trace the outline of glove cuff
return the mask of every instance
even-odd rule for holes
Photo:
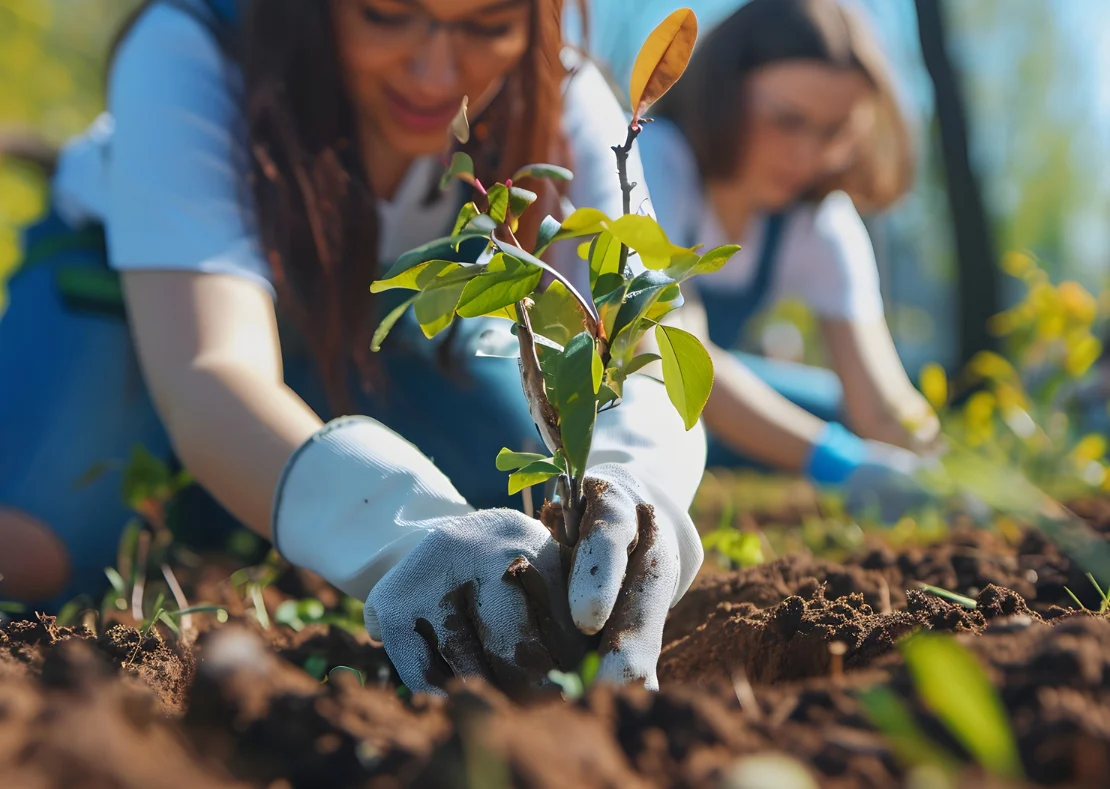
[[[837,485],[843,483],[866,460],[867,450],[866,442],[838,423],[830,422],[825,426],[814,445],[805,464],[804,473],[812,482],[823,485]]]
[[[272,533],[276,549],[291,562],[315,572],[351,596],[365,600],[375,583],[435,528],[433,519],[464,514],[473,511],[442,472],[413,445],[377,421],[365,417],[344,417],[326,425],[297,450],[287,462],[277,485],[272,512]]]

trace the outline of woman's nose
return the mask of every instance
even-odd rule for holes
[[[411,63],[412,72],[421,88],[434,95],[453,95],[459,79],[458,63],[449,32],[441,28],[433,33],[424,46],[417,48]]]

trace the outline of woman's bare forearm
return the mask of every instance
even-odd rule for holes
[[[812,449],[825,425],[823,421],[792,403],[775,391],[729,353],[713,347],[712,352],[715,371],[715,383],[703,416],[711,433],[734,451],[773,467],[792,472],[803,470]]]
[[[189,471],[227,510],[255,532],[270,539],[272,497],[286,461],[322,424],[321,419],[281,382],[267,379],[250,370],[227,364],[200,364],[181,379],[177,395],[161,411],[178,456]]]

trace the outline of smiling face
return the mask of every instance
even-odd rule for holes
[[[408,158],[438,153],[444,149],[450,124],[464,96],[468,96],[471,118],[486,107],[496,94],[508,74],[520,63],[530,44],[532,21],[532,0],[331,0],[337,47],[357,120],[364,132],[369,129],[400,156]]]
[[[747,79],[744,90],[748,103],[748,128],[743,143],[737,177],[758,207],[769,210],[780,209],[797,200],[819,181],[848,167],[852,162],[859,140],[873,121],[872,87],[864,74],[857,69],[836,67],[815,61],[797,60],[771,64],[758,69]]]

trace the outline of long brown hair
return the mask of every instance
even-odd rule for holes
[[[875,121],[867,138],[859,142],[857,157],[849,168],[819,182],[806,198],[817,200],[840,188],[848,192],[861,210],[875,210],[887,207],[910,189],[914,174],[914,153],[907,125],[898,105],[890,70],[873,35],[860,18],[837,0],[752,0],[716,28],[698,48],[683,79],[658,104],[653,113],[677,123],[690,143],[704,180],[725,179],[735,176],[742,160],[742,144],[737,145],[737,135],[744,135],[746,100],[744,92],[745,79],[762,66],[789,60],[808,60],[861,71],[874,88]]]
[[[244,118],[249,135],[251,160],[245,163],[259,236],[272,270],[280,312],[295,322],[312,350],[333,410],[350,410],[352,372],[359,372],[363,388],[373,388],[378,376],[369,344],[381,312],[368,287],[380,272],[377,206],[358,147],[354,109],[346,89],[332,27],[331,3],[317,0],[244,0],[244,20],[234,40],[221,43],[242,65]],[[538,161],[566,162],[566,145],[561,132],[563,67],[561,61],[563,0],[533,0],[531,42],[522,62],[508,74],[501,92],[479,118],[472,118],[472,138],[466,149],[473,156],[478,177],[487,183],[509,177],[523,165]],[[526,245],[533,238],[545,208],[552,213],[557,199],[546,184],[522,183],[542,197],[518,235]]]

